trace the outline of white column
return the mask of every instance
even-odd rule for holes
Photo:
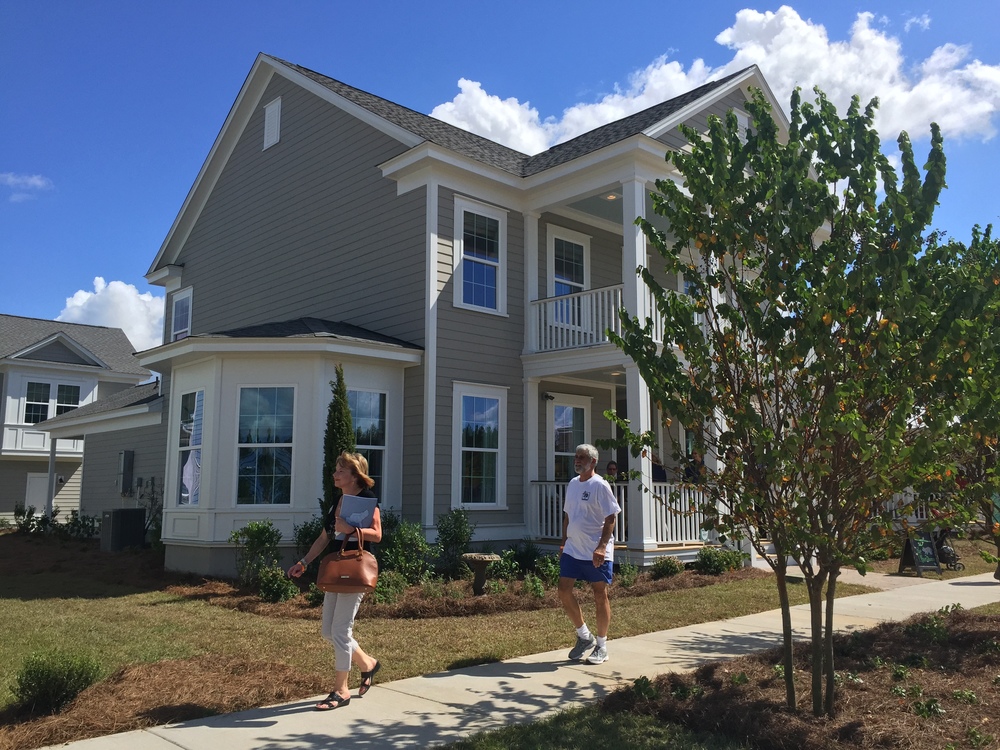
[[[524,291],[525,307],[525,339],[527,351],[533,352],[538,350],[539,345],[537,320],[533,317],[531,303],[539,298],[539,279],[540,271],[539,248],[539,213],[528,211],[523,213],[524,227],[524,273],[525,287]]]
[[[439,192],[437,182],[427,184],[425,212],[426,230],[426,292],[423,405],[424,429],[422,462],[423,468],[423,480],[421,520],[426,534],[434,527],[435,484],[438,473],[435,469],[437,371],[436,367],[437,315],[439,297],[437,267],[438,239],[438,212]],[[452,467],[453,472],[459,467]]]
[[[622,182],[623,196],[623,244],[622,261],[623,303],[628,312],[643,321],[648,314],[647,305],[647,294],[645,286],[636,273],[636,267],[646,265],[645,236],[640,228],[634,224],[635,218],[644,215],[646,190],[645,181],[637,178]]]
[[[524,383],[524,434],[523,438],[524,454],[523,458],[524,472],[523,492],[524,502],[525,524],[530,533],[536,533],[538,526],[538,511],[537,498],[531,483],[539,478],[538,474],[540,407],[539,379],[535,378],[525,378]]]
[[[57,438],[50,435],[50,445],[48,467],[48,478],[45,513],[47,517],[51,518],[54,507],[54,500],[56,480],[55,472],[55,468],[57,445]]]

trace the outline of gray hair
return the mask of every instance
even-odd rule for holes
[[[599,453],[596,447],[590,444],[580,444],[575,448],[575,453],[586,452],[590,457],[590,458],[596,462],[599,458]]]

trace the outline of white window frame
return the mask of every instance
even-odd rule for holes
[[[40,422],[68,412],[82,405],[87,394],[84,391],[83,383],[77,382],[69,382],[42,377],[26,376],[24,382],[23,398],[21,403],[20,418],[20,424],[25,425],[37,424],[39,422],[28,422],[26,412],[29,404],[47,404],[46,416]],[[28,400],[28,389],[31,384],[45,385],[49,387],[48,398],[45,402]],[[60,387],[78,388],[78,398],[76,404],[64,404],[59,401],[59,391]]]
[[[507,463],[507,405],[508,389],[504,387],[454,381],[452,411],[453,415],[452,486],[452,508],[470,510],[503,510],[507,508],[506,485]],[[497,493],[497,503],[462,503],[462,478],[461,473],[463,448],[462,443],[462,399],[466,396],[470,396],[494,399],[498,401]]]
[[[193,287],[188,287],[173,294],[171,301],[171,342],[180,340],[191,335],[193,315]],[[187,301],[187,326],[179,330],[176,328],[178,310],[177,309],[179,302]]]
[[[584,279],[581,292],[591,289],[591,254],[590,250],[591,236],[555,225],[548,225],[547,230],[547,266],[548,270],[547,297],[555,297],[555,279],[554,252],[556,239],[561,239],[582,246],[583,250]]]
[[[507,280],[507,212],[497,207],[471,200],[462,196],[456,196],[454,208],[453,251],[454,307],[497,315],[507,315],[507,300],[506,296]],[[496,265],[497,273],[496,308],[483,307],[464,302],[463,266],[464,254],[464,220],[466,211],[472,213],[496,220],[499,224],[499,238],[498,259]],[[478,258],[476,262],[489,263]]]
[[[279,96],[264,106],[264,123],[263,146],[262,150],[266,150],[280,141],[281,115],[281,97]]]
[[[555,481],[555,410],[557,405],[584,409],[584,443],[591,443],[591,420],[592,398],[587,396],[549,392],[553,399],[546,401],[546,475],[548,481]]]
[[[185,396],[194,395],[196,407],[193,414],[197,415],[197,405],[198,395],[201,394],[201,431],[199,442],[195,442],[193,432],[188,446],[180,446],[181,434],[184,429],[183,412],[179,411],[178,422],[179,426],[177,448],[178,459],[177,468],[177,486],[175,502],[176,507],[197,507],[200,503],[200,494],[204,448],[204,431],[206,423],[205,414],[205,389],[197,389],[180,394],[179,409],[183,409],[183,400]],[[181,499],[182,476],[185,463],[183,457],[185,453],[193,454],[198,453],[198,462],[196,466],[198,478],[197,487],[198,491],[184,503]]]
[[[235,388],[236,400],[234,412],[235,420],[235,470],[232,500],[233,506],[240,509],[261,508],[290,508],[294,505],[295,493],[295,468],[296,446],[300,420],[297,411],[299,407],[299,397],[298,388],[295,384],[285,383],[240,383]],[[262,448],[289,447],[291,454],[289,503],[239,503],[240,448],[251,446]],[[293,399],[292,406],[292,441],[287,443],[245,443],[241,441],[239,428],[241,396],[243,389],[253,389],[276,388],[287,388],[292,390]]]
[[[387,466],[386,462],[389,437],[389,395],[387,391],[375,389],[365,389],[349,388],[348,393],[348,402],[352,393],[363,393],[381,396],[384,400],[384,409],[382,416],[385,422],[385,426],[383,438],[385,442],[381,445],[357,443],[357,429],[354,423],[356,415],[351,411],[352,425],[355,435],[355,450],[365,456],[369,461],[369,468],[371,468],[371,462],[368,454],[375,452],[381,453],[381,474],[377,475],[376,494],[381,498],[383,497]],[[375,479],[376,475],[371,477]]]

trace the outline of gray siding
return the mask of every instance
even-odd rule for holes
[[[424,416],[424,384],[426,368],[421,365],[404,370],[404,401],[403,444],[405,448],[402,457],[402,493],[401,504],[403,518],[408,521],[420,523],[422,519],[423,474]]]
[[[22,359],[29,360],[53,362],[72,364],[93,366],[94,362],[84,359],[75,352],[69,349],[62,342],[52,342],[46,346],[22,357]]]
[[[622,235],[608,232],[602,229],[563,217],[546,213],[539,219],[539,265],[540,263],[538,298],[548,298],[548,282],[553,273],[548,264],[548,237],[552,227],[568,229],[590,237],[590,288],[598,288],[615,285],[622,283]]]
[[[97,398],[102,399],[107,398],[117,393],[133,388],[134,386],[130,383],[100,382],[98,384],[98,389]]]
[[[27,473],[48,473],[48,459],[39,460],[8,460],[0,461],[0,518],[12,518],[15,507],[24,504],[27,487]],[[57,486],[54,504],[61,512],[60,520],[68,517],[70,511],[78,508],[80,499],[79,482],[80,462],[57,461],[55,465],[56,476],[63,476],[66,481],[61,487]],[[35,508],[40,513],[44,508]]]
[[[133,478],[136,483],[141,478],[145,484],[152,478],[158,488],[162,488],[164,478],[166,431],[166,412],[162,424],[108,433],[100,433],[87,436],[85,440],[83,478],[81,492],[81,514],[100,516],[103,511],[120,508],[137,507],[134,488],[129,496],[123,498],[117,484],[118,457],[121,450],[134,450]]]
[[[423,189],[398,197],[395,183],[382,177],[377,165],[405,150],[399,143],[277,75],[261,100],[262,105],[282,96],[281,142],[263,151],[263,107],[251,118],[176,262],[184,266],[182,287],[193,286],[192,331],[202,333],[307,316],[347,322],[419,344],[423,341],[425,222]]]

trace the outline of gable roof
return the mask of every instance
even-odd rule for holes
[[[87,418],[91,419],[119,410],[150,405],[164,398],[160,394],[160,385],[158,381],[148,382],[129,388],[63,413],[42,422],[37,423],[36,427],[40,429],[56,428],[67,422]]]
[[[222,338],[330,338],[349,341],[380,344],[420,351],[421,347],[402,340],[365,329],[348,323],[329,321],[308,317],[286,321],[258,324],[225,331],[191,335],[187,339]]]
[[[135,351],[124,332],[118,328],[96,326],[0,314],[0,359],[16,359],[31,360],[30,352],[55,343],[60,343],[81,358],[81,364],[118,373],[147,376],[150,372],[139,365],[134,356]],[[35,356],[34,361],[46,361]]]

